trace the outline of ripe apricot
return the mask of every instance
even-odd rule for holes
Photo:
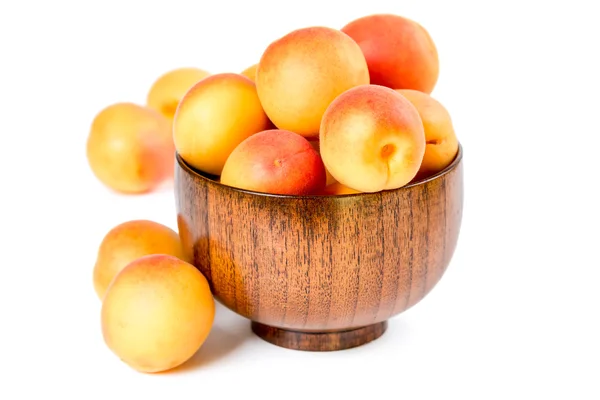
[[[181,101],[173,123],[173,135],[176,149],[183,159],[194,168],[212,175],[220,175],[225,162],[235,147],[248,137],[269,127],[270,122],[262,107],[256,91],[255,84],[249,79],[241,74],[227,73],[222,73],[209,76],[196,84],[187,93]]]
[[[332,184],[337,182],[330,172],[326,169],[326,186],[332,185]],[[318,139],[318,138],[310,140],[309,141],[310,143],[313,147],[319,154],[320,156],[320,143]]]
[[[425,152],[425,135],[422,121],[415,107],[404,97],[394,90],[378,85],[363,85],[349,90],[336,98],[328,108],[323,117],[320,134],[320,145],[321,155],[326,167],[337,181],[343,185],[361,192],[373,192],[399,188],[410,182],[418,171]]]
[[[241,74],[247,77],[254,82],[255,82],[256,74],[256,72],[258,64],[255,64],[251,66],[242,71]]]
[[[215,304],[206,278],[192,265],[172,256],[160,254],[141,257],[130,263],[121,271],[108,288],[101,310],[101,324],[103,337],[106,344],[121,360],[137,371],[151,373],[169,370],[182,364],[193,356],[205,341],[212,327],[215,311]]]
[[[436,85],[439,73],[439,63],[437,49],[431,37],[426,29],[418,23],[407,18],[391,14],[375,14],[356,19],[340,29],[355,40],[361,48],[366,58],[369,68],[371,83],[385,86],[395,89],[413,89],[425,92],[431,93]]]
[[[207,71],[198,68],[190,67],[185,67],[169,71],[159,77],[152,85],[147,95],[147,105],[151,108],[159,112],[172,121],[179,103],[187,91],[197,82],[210,75]]]
[[[321,193],[323,195],[335,195],[352,194],[361,193],[361,192],[354,189],[348,187],[338,182],[334,182],[333,184],[327,185]]]
[[[129,263],[140,257],[153,254],[165,254],[172,255],[186,261],[191,261],[186,256],[182,247],[179,235],[169,227],[153,221],[145,220],[132,220],[120,224],[111,229],[104,237],[99,247],[93,273],[93,280],[95,291],[101,300],[104,296],[107,288],[116,275]]]
[[[256,84],[258,95],[266,113],[277,128],[291,131],[306,137],[317,137],[322,116],[328,106],[338,95],[355,86],[369,83],[369,76],[367,64],[359,46],[350,37],[338,30],[324,27],[310,27],[293,31],[270,44],[263,54],[259,62],[256,74]]]
[[[426,140],[426,148],[422,163],[415,179],[418,180],[428,177],[442,170],[452,163],[458,151],[458,141],[449,112],[441,103],[429,94],[413,90],[403,89],[397,91],[411,102],[417,109],[423,122]]]
[[[151,191],[165,181],[173,177],[175,149],[173,143],[170,122],[163,116],[150,108],[131,103],[116,103],[105,108],[99,112],[93,120],[86,144],[86,154],[89,165],[95,176],[106,186],[116,191],[124,193],[142,193]]]
[[[325,187],[326,179],[325,167],[318,153],[304,137],[289,131],[275,129],[263,131],[252,136],[243,141],[230,155],[223,169],[221,177],[221,183],[243,189],[275,194],[303,195],[316,193]]]

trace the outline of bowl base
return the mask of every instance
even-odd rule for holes
[[[260,338],[272,344],[282,347],[290,349],[306,351],[334,351],[347,349],[357,347],[370,342],[380,337],[387,329],[387,321],[350,330],[327,332],[302,332],[283,329],[266,325],[252,321],[252,331]]]

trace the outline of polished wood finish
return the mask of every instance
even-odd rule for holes
[[[415,305],[435,286],[445,272],[455,250],[462,218],[463,196],[462,147],[455,161],[442,172],[428,179],[391,191],[334,196],[283,196],[251,192],[226,186],[191,169],[179,156],[176,171],[176,200],[179,232],[185,249],[190,252],[195,264],[208,279],[216,299],[235,312],[261,325],[254,324],[254,332],[269,342],[285,347],[307,350],[323,350],[349,347],[334,343],[344,336],[341,332],[381,323]],[[362,344],[378,337],[368,328],[354,333],[364,333]],[[296,332],[315,333],[338,333],[324,336],[299,335]],[[350,347],[361,344],[361,340],[353,336]],[[322,344],[329,337],[330,345]],[[262,325],[285,330],[268,329]]]
[[[334,351],[347,349],[360,346],[378,338],[385,332],[388,324],[386,320],[378,323],[354,329],[329,332],[302,332],[287,330],[266,325],[256,322],[252,322],[252,331],[259,337],[268,342],[279,346],[297,350],[318,351]]]

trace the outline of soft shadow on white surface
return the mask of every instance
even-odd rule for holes
[[[407,321],[398,317],[391,319],[386,331],[380,338],[358,347],[334,352],[316,352],[292,350],[274,345],[259,338],[251,330],[250,321],[237,315],[217,302],[217,313],[210,335],[200,349],[189,361],[174,369],[163,373],[166,374],[193,373],[220,363],[225,364],[234,359],[249,357],[245,362],[262,364],[252,354],[249,350],[259,351],[261,354],[294,359],[319,359],[322,363],[332,359],[344,358],[351,362],[369,353],[387,352],[391,348],[402,348],[409,342],[411,330]]]
[[[211,364],[224,360],[229,357],[234,357],[236,350],[246,341],[252,337],[249,321],[234,314],[223,306],[217,303],[215,319],[210,334],[202,346],[192,358],[180,366],[165,373],[177,373],[188,372],[206,367]]]

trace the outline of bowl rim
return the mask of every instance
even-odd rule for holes
[[[229,186],[210,178],[212,175],[203,173],[198,171],[189,165],[181,156],[177,151],[175,157],[180,168],[188,174],[206,182],[210,185],[218,186],[225,190],[257,196],[276,198],[299,199],[321,199],[332,198],[361,197],[377,195],[381,193],[390,192],[398,192],[422,185],[441,178],[456,169],[462,160],[463,156],[463,147],[459,141],[457,154],[452,162],[445,168],[437,173],[430,176],[424,179],[412,182],[399,188],[379,191],[377,192],[365,192],[345,194],[325,195],[314,194],[308,195],[299,195],[277,194],[256,191]]]

